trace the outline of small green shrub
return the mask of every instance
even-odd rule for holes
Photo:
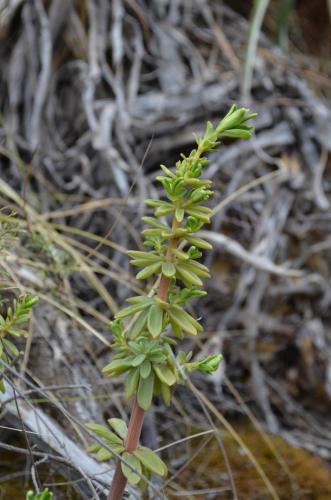
[[[26,500],[52,500],[53,498],[53,493],[48,490],[48,487],[41,492],[36,494],[31,490],[29,490],[26,494]]]
[[[108,498],[114,500],[121,499],[127,479],[130,484],[146,487],[146,480],[154,473],[164,477],[167,473],[167,467],[155,453],[139,445],[139,440],[144,414],[151,407],[153,396],[162,396],[166,406],[170,404],[175,384],[185,384],[189,373],[195,370],[209,374],[216,371],[223,356],[219,354],[192,360],[192,353],[176,352],[177,341],[188,335],[193,337],[203,330],[201,323],[183,308],[194,298],[203,296],[207,293],[199,288],[203,285],[202,279],[210,277],[208,268],[199,262],[204,250],[211,250],[211,245],[196,234],[204,224],[209,224],[212,211],[206,204],[212,194],[212,182],[201,177],[208,160],[204,155],[218,148],[220,137],[241,138],[246,139],[251,137],[253,128],[245,123],[256,115],[243,108],[239,109],[234,105],[215,128],[209,121],[202,138],[196,137],[197,147],[187,157],[183,155],[172,170],[161,164],[163,174],[157,177],[164,190],[165,200],[147,199],[146,204],[154,210],[154,216],[143,217],[143,221],[148,227],[142,231],[145,238],[144,244],[149,251],[128,251],[132,265],[140,268],[136,278],[142,280],[154,277],[156,281],[149,294],[136,296],[128,299],[129,306],[119,311],[111,325],[114,336],[113,348],[114,352],[112,360],[102,371],[106,376],[113,377],[125,373],[125,394],[127,399],[135,398],[129,427],[123,420],[113,418],[108,421],[110,428],[91,423],[86,426],[97,434],[104,446],[98,442],[89,449],[100,461],[109,460],[113,454],[121,456],[111,491]]]
[[[4,311],[0,316],[0,391],[5,393],[5,388],[3,380],[3,374],[5,370],[5,364],[10,364],[21,354],[13,340],[20,337],[25,337],[28,335],[24,327],[29,320],[31,310],[38,300],[38,297],[27,294],[14,299],[8,306],[8,300],[0,296],[0,305]],[[4,253],[14,246],[19,232],[19,225],[15,218],[15,214],[5,215],[0,210],[0,251]]]
[[[1,362],[2,359],[7,365],[11,363],[13,358],[16,359],[20,354],[20,352],[11,338],[27,337],[27,332],[22,328],[28,321],[32,307],[37,303],[38,299],[36,296],[31,296],[27,294],[12,301],[12,305],[7,307],[4,315],[0,315],[0,391],[5,392],[4,384],[1,375],[5,369],[4,365]],[[7,339],[10,335],[11,340]]]

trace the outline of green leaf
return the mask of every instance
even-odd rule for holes
[[[201,205],[193,204],[195,205],[189,204],[185,209],[186,212],[196,217],[200,218],[202,215],[209,218],[213,213],[213,211],[208,207]],[[206,188],[202,188],[198,190],[193,191],[201,195],[202,193],[206,195],[207,193],[208,195],[212,194],[212,191],[206,190],[204,189]],[[192,196],[190,196],[191,201],[192,200]]]
[[[144,216],[146,217],[142,217],[142,221],[149,225],[159,228],[163,230],[168,230],[170,229],[168,225],[161,222],[157,219],[153,217]]]
[[[186,212],[193,216],[203,220],[204,217],[211,215],[211,211],[209,208],[199,205],[200,202],[206,201],[213,195],[213,191],[209,190],[207,187],[201,185],[195,189],[191,191],[189,198],[189,205],[185,208]]]
[[[138,338],[138,340],[132,340],[128,341],[128,345],[134,353],[134,354],[138,355],[139,354],[145,354],[145,349],[146,351],[145,344],[145,339],[143,338]]]
[[[181,263],[181,265],[176,267],[176,275],[185,285],[189,287],[192,286],[201,286],[204,284],[201,280],[195,273],[188,269],[183,267]]]
[[[150,354],[149,355],[149,360],[153,363],[161,363],[167,360],[165,354],[161,353],[152,353]]]
[[[176,381],[176,376],[170,368],[166,365],[154,365],[153,368],[159,380],[169,386],[175,385]]]
[[[113,360],[107,365],[102,369],[102,373],[109,376],[118,375],[126,371],[131,368],[132,364],[132,362],[125,359],[117,359]]]
[[[243,128],[243,123],[258,115],[255,113],[249,113],[249,110],[245,108],[238,108],[234,104],[230,109],[226,116],[221,120],[217,127],[216,132],[218,136],[225,136],[229,133],[233,132],[237,129]],[[261,6],[262,11],[265,10],[266,3],[259,2]],[[254,127],[249,126],[245,126],[246,130],[252,132]],[[234,135],[234,137],[243,138],[240,135]],[[249,137],[243,137],[244,139]],[[252,134],[250,132],[250,137]]]
[[[94,442],[86,448],[87,453],[92,454],[96,453],[102,447],[98,442]]]
[[[121,464],[121,468],[124,475],[127,479],[130,484],[134,485],[139,483],[141,478],[140,477],[142,470],[141,464],[138,458],[131,453],[127,452],[122,453],[122,457],[128,465],[122,461]]]
[[[133,453],[144,466],[152,472],[162,477],[166,477],[167,473],[167,468],[166,464],[162,461],[158,455],[151,450],[145,447],[139,446],[139,448]]]
[[[162,330],[163,322],[163,310],[158,306],[160,305],[152,305],[149,310],[147,321],[147,326],[149,331],[154,338],[159,336]]]
[[[187,253],[190,259],[195,260],[193,259],[198,259],[202,256],[202,252],[196,247],[195,246],[191,246],[188,251]]]
[[[171,401],[171,391],[170,387],[166,384],[162,383],[161,386],[161,392],[164,403],[165,403],[168,407]]]
[[[174,321],[170,319],[170,321],[173,333],[177,338],[182,339],[183,339],[184,336],[183,335],[182,328]]]
[[[222,133],[222,136],[226,137],[235,138],[248,139],[252,137],[252,133],[251,130],[241,129],[243,128],[239,128],[237,129],[233,129]]]
[[[29,319],[29,315],[27,312],[26,314],[25,314],[20,315],[16,320],[15,318],[15,323],[16,325],[26,323]]]
[[[189,259],[189,255],[185,252],[181,250],[175,249],[174,248],[173,253],[179,260],[183,260],[185,261]]]
[[[202,297],[206,295],[207,293],[206,291],[197,289],[195,288],[183,288],[178,292],[174,298],[173,302],[177,304],[186,304],[190,299],[198,297]]]
[[[183,312],[187,319],[193,326],[198,332],[202,332],[203,330],[203,328],[201,324],[194,318],[184,310],[181,312]],[[177,306],[175,305],[175,307],[179,307]]]
[[[151,405],[153,395],[154,383],[154,373],[151,371],[149,376],[145,379],[144,378],[140,378],[137,397],[137,401],[139,406],[145,410],[148,410]]]
[[[131,260],[130,263],[132,266],[141,267],[146,267],[151,265],[155,261],[150,262],[152,261],[145,259],[137,259],[135,260]],[[160,256],[158,260],[161,265],[162,260]]]
[[[138,355],[134,357],[133,361],[131,362],[132,366],[137,367],[141,365],[144,361],[146,357],[146,355],[144,354],[138,354]]]
[[[104,448],[100,448],[96,455],[96,459],[99,461],[107,461],[112,458],[113,454],[113,453],[108,450]]]
[[[155,215],[159,217],[162,217],[167,215],[173,212],[174,211],[174,207],[173,205],[169,203],[167,206],[163,206],[156,209],[155,211]]]
[[[8,331],[8,333],[15,337],[28,337],[28,333],[24,330],[20,329],[16,327],[11,327]]]
[[[176,272],[176,268],[174,264],[170,262],[163,262],[162,265],[162,272],[165,276],[170,277],[174,276]]]
[[[159,396],[161,393],[161,384],[160,380],[156,377],[155,376],[154,385],[154,390],[153,392],[154,396]]]
[[[145,198],[144,203],[147,205],[154,208],[159,207],[165,206],[172,207],[172,205],[168,202],[162,200],[146,199]]]
[[[138,251],[129,251],[127,252],[129,256],[134,258],[135,259],[140,259],[157,262],[160,258],[160,256],[151,251],[150,252]]]
[[[132,305],[123,309],[116,314],[115,318],[118,319],[122,319],[126,317],[132,316],[137,313],[148,307],[152,301],[148,300],[150,301],[145,301],[141,303]]]
[[[116,418],[111,418],[107,420],[109,424],[113,429],[116,433],[119,436],[123,439],[126,439],[128,431],[127,425],[126,424],[122,419]]]
[[[20,353],[16,346],[10,341],[6,339],[2,339],[2,341],[4,345],[4,349],[7,349],[14,357],[18,357]]]
[[[124,383],[125,390],[125,394],[128,400],[129,399],[137,392],[137,391],[139,380],[140,369],[139,367],[132,370],[130,370],[125,380],[125,385]]]
[[[202,222],[197,218],[190,215],[187,220],[186,225],[188,232],[193,233],[197,232],[200,228],[202,224]]]
[[[53,493],[46,488],[44,490],[39,493],[35,493],[31,490],[29,490],[26,494],[26,500],[53,500]]]
[[[161,267],[161,262],[157,262],[146,267],[139,272],[136,276],[137,279],[146,279],[154,274],[158,273]]]
[[[177,227],[179,228],[169,231],[163,231],[161,236],[167,239],[176,238],[181,238],[187,235],[188,231],[187,229],[182,227]]]
[[[219,354],[220,355],[211,355],[205,358],[199,360],[191,364],[195,365],[195,369],[203,373],[211,374],[214,372],[218,369],[223,356]]]
[[[188,318],[189,314],[184,311],[177,306],[176,305],[172,305],[168,312],[171,321],[173,322],[183,330],[190,334],[191,335],[196,335],[197,333],[197,327],[193,326],[191,322]]]
[[[210,250],[212,249],[212,245],[206,241],[201,238],[190,236],[192,235],[186,235],[185,238],[187,242],[199,248],[205,249],[206,250]]]
[[[0,377],[0,390],[2,393],[6,393],[6,389],[5,387],[3,378]]]
[[[160,228],[147,228],[149,229],[144,229],[142,232],[143,235],[148,236],[161,236],[161,234],[165,231]]]
[[[145,379],[146,378],[150,375],[151,369],[151,363],[149,360],[145,360],[140,367],[140,376]]]
[[[170,177],[172,178],[176,178],[175,174],[164,165],[162,163],[160,166],[164,173]]]
[[[199,262],[195,260],[191,260],[181,263],[181,264],[180,268],[185,270],[190,271],[201,277],[208,278],[210,277],[210,274],[208,268]]]
[[[127,299],[125,300],[129,303],[134,305],[139,304],[144,304],[149,305],[153,300],[152,298],[145,295],[137,295],[139,296],[134,296]]]
[[[122,324],[120,320],[111,320],[109,324],[110,328],[114,335],[115,336],[121,336],[123,332],[123,328]]]
[[[182,222],[185,213],[184,208],[177,208],[175,212],[175,216],[178,222]]]
[[[129,329],[128,335],[130,339],[135,339],[141,332],[145,326],[147,319],[147,318],[149,311],[150,310],[146,309],[140,313],[138,317],[134,322],[133,326]]]
[[[93,423],[86,423],[85,426],[99,436],[103,438],[104,438],[111,443],[123,445],[123,440],[121,439],[115,434],[105,427],[99,424]]]
[[[25,303],[26,307],[30,308],[34,306],[39,300],[38,296],[32,296],[28,294],[26,294],[25,297]]]

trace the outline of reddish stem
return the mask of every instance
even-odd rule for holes
[[[121,462],[120,459],[117,463],[114,476],[113,479],[112,485],[107,498],[109,500],[118,500],[122,499],[126,484],[126,479],[122,472],[121,466]]]
[[[126,451],[131,452],[135,450],[138,446],[142,428],[144,416],[144,410],[137,404],[136,397],[133,403],[132,411],[128,428],[128,433],[127,438],[125,443],[125,447]],[[122,498],[126,484],[126,479],[122,471],[121,466],[121,461],[119,460],[117,464],[113,480],[111,489],[108,496],[108,500],[119,500]]]
[[[162,275],[159,285],[158,296],[161,300],[166,301],[167,301],[168,294],[168,290],[170,279],[164,275]]]
[[[135,451],[139,443],[144,417],[144,410],[138,405],[136,397],[133,402],[133,406],[129,424],[128,427],[128,434],[125,443],[125,447],[126,451],[131,452]],[[121,467],[121,463],[120,459],[117,463],[115,472],[111,488],[107,498],[107,500],[121,500],[124,492],[127,480],[122,471]],[[168,277],[162,275],[159,285],[158,296],[162,301],[167,301],[169,283],[170,281]]]

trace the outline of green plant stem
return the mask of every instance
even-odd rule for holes
[[[243,70],[241,86],[241,98],[243,102],[247,102],[249,100],[252,82],[253,70],[257,47],[262,25],[270,0],[255,0],[254,3],[251,18],[246,52]]]
[[[182,308],[191,298],[205,295],[199,288],[203,284],[200,277],[211,277],[207,267],[195,260],[202,256],[200,249],[209,249],[207,241],[193,236],[209,219],[212,211],[204,204],[213,193],[210,189],[213,182],[200,179],[203,168],[208,162],[204,154],[214,150],[219,144],[219,137],[250,139],[254,128],[245,123],[257,115],[234,105],[216,127],[208,121],[203,137],[196,137],[197,149],[193,149],[189,156],[182,155],[182,159],[175,164],[175,172],[161,164],[164,174],[156,179],[162,184],[167,200],[146,200],[147,205],[155,208],[153,217],[145,217],[143,222],[152,227],[142,231],[147,237],[144,244],[153,248],[150,252],[129,251],[132,265],[143,268],[137,275],[137,279],[146,279],[153,275],[159,275],[159,282],[146,297],[135,296],[128,300],[131,305],[116,314],[115,319],[111,324],[115,340],[112,346],[119,352],[103,370],[106,375],[113,376],[127,372],[125,391],[128,398],[135,394],[128,429],[122,419],[110,419],[109,424],[121,439],[121,449],[126,451],[117,464],[108,500],[121,500],[128,480],[133,485],[139,483],[142,487],[153,472],[164,478],[168,469],[161,459],[150,450],[142,448],[139,443],[145,412],[151,406],[153,395],[161,393],[166,404],[170,402],[174,384],[183,382],[184,376],[174,362],[175,353],[169,345],[173,342],[167,337],[162,335],[171,326],[175,336],[182,338],[184,334],[195,335],[203,329],[197,320]],[[185,373],[194,370],[209,374],[217,371],[222,355],[214,355],[189,363],[192,354],[179,351],[177,358]],[[117,449],[111,437],[102,426],[92,423],[86,425],[104,439]],[[266,7],[270,0],[255,0],[261,24]],[[98,444],[93,446],[93,451],[103,454],[106,450]],[[193,245],[186,251],[179,248],[182,241]],[[170,232],[167,218],[170,213],[174,213]],[[126,327],[120,322],[127,317],[133,317]],[[146,478],[139,482],[140,472],[146,469]],[[165,222],[157,221],[165,216]],[[126,468],[121,461],[125,459]]]
[[[135,451],[139,443],[144,417],[145,411],[138,405],[136,397],[134,398],[132,410],[128,427],[128,434],[125,443],[125,449],[129,452]],[[108,496],[108,500],[120,500],[123,495],[127,481],[127,480],[122,471],[121,466],[121,461],[118,460],[111,488]],[[158,296],[162,301],[167,301],[170,280],[167,276],[162,275],[159,283],[158,292]],[[178,239],[174,238],[170,241],[166,256],[167,260],[171,261],[173,251],[176,247],[178,243]],[[178,228],[179,224],[174,216],[172,227],[173,231]]]

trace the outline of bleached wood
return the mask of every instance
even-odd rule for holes
[[[36,433],[39,439],[43,441],[46,445],[56,452],[68,461],[78,472],[82,472],[96,485],[102,486],[104,490],[111,485],[114,473],[111,466],[101,463],[99,463],[91,457],[71,439],[65,435],[60,426],[43,411],[40,408],[32,407],[21,399],[18,400],[19,410],[18,414],[14,399],[14,393],[12,387],[6,384],[6,394],[0,393],[0,403],[6,404],[6,411],[23,421],[25,426],[31,431]],[[132,489],[128,488],[130,492],[130,498],[135,498]]]

